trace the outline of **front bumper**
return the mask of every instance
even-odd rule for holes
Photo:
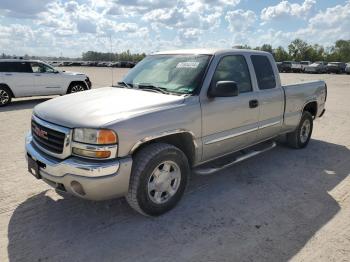
[[[87,160],[72,156],[63,160],[51,157],[42,152],[33,144],[31,133],[26,136],[26,158],[30,157],[38,163],[40,177],[51,186],[59,190],[65,191],[81,198],[92,200],[103,200],[115,198],[126,195],[128,191],[132,162],[132,158],[129,157],[106,161],[99,161]]]

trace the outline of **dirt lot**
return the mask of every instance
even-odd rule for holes
[[[305,150],[293,150],[282,146],[214,175],[208,176],[194,176],[184,198],[176,209],[159,218],[144,218],[129,208],[123,199],[103,202],[88,202],[69,196],[59,196],[51,188],[27,173],[24,155],[24,136],[29,127],[32,107],[48,98],[18,100],[6,108],[0,110],[0,261],[231,261],[350,261],[350,106],[350,75],[322,75],[282,74],[283,84],[314,79],[325,79],[328,85],[327,112],[323,118],[315,122],[313,138]],[[100,68],[68,68],[89,73],[95,88],[111,83],[110,69]],[[127,71],[114,68],[114,80],[118,79]]]

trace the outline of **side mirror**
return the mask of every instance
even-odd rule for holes
[[[211,97],[231,97],[238,96],[239,92],[237,84],[235,81],[218,81],[216,84],[211,86],[208,92],[208,96]]]

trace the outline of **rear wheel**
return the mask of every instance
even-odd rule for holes
[[[181,150],[174,146],[162,143],[155,143],[147,146],[139,151],[134,158],[128,194],[126,198],[131,207],[143,215],[156,216],[160,215],[172,209],[180,200],[185,190],[190,170],[187,158]]]
[[[305,148],[308,144],[311,137],[312,132],[313,128],[313,119],[312,115],[308,112],[304,111],[301,119],[299,125],[295,131],[287,134],[287,143],[290,147],[298,149]]]
[[[12,97],[12,95],[9,89],[5,87],[1,87],[0,85],[0,107],[3,106],[5,106],[11,103]]]
[[[68,94],[72,93],[76,93],[79,92],[84,91],[86,90],[86,86],[81,83],[72,83],[69,88],[67,92]]]

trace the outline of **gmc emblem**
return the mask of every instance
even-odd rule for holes
[[[33,130],[36,135],[44,139],[48,140],[47,132],[41,129],[37,126],[34,125],[34,129]]]

